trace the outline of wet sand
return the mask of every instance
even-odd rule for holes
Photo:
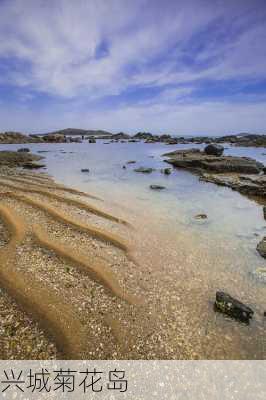
[[[209,251],[213,243],[196,241],[185,229],[181,232],[174,232],[159,215],[157,219],[147,210],[135,214],[131,205],[112,204],[105,199],[56,184],[48,175],[12,171],[12,175],[4,171],[0,177],[0,255],[1,301],[6,303],[6,313],[14,316],[10,321],[13,340],[0,321],[1,337],[3,343],[2,358],[135,359],[238,359],[242,358],[259,359],[266,357],[264,308],[266,309],[264,292],[266,287],[253,285],[252,279],[248,282],[240,264],[233,270],[230,263],[235,256],[224,258],[234,250],[223,241],[217,247],[215,252]],[[213,312],[213,302],[216,289],[225,288],[231,293],[251,305],[255,311],[255,319],[249,327]],[[23,327],[27,327],[29,334],[27,339],[22,335]],[[17,321],[21,324],[19,330],[12,327]],[[12,339],[14,344],[10,350],[9,344]],[[41,350],[36,354],[36,345]]]

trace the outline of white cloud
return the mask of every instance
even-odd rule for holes
[[[232,130],[261,130],[265,125],[265,118],[262,111],[264,104],[245,104],[198,102],[192,96],[198,81],[206,79],[218,80],[227,79],[260,79],[266,77],[266,56],[265,52],[266,32],[264,20],[266,9],[262,0],[242,0],[231,2],[216,0],[187,0],[183,2],[152,0],[56,0],[3,0],[0,4],[0,62],[7,59],[7,65],[0,77],[0,83],[9,84],[22,91],[18,96],[18,102],[24,103],[16,107],[0,105],[1,129],[39,130],[40,125],[42,131],[68,126],[89,127],[132,131],[141,129],[193,134],[199,132],[222,133]],[[120,111],[109,105],[109,111],[98,109],[93,111],[89,108],[95,98],[104,99],[108,95],[120,95],[130,87],[141,88],[159,86],[163,90],[156,97],[143,101],[137,98],[132,106],[121,106]],[[40,106],[38,116],[30,107],[34,94],[47,93],[56,99],[50,105]],[[206,30],[202,48],[196,51],[191,46],[191,39],[200,40],[201,31]],[[108,47],[105,57],[97,57],[102,44]],[[186,63],[183,55],[190,55],[195,63]],[[65,104],[60,104],[60,98],[70,100]],[[180,101],[190,97],[190,103]]]
[[[129,86],[149,84],[155,85],[174,84],[207,77],[214,78],[244,74],[265,73],[264,45],[265,41],[265,29],[258,27],[251,32],[244,33],[234,42],[224,45],[218,43],[210,36],[208,45],[199,56],[203,59],[213,55],[217,58],[217,65],[196,72],[192,67],[179,65],[179,60],[182,55],[182,49],[188,40],[201,29],[218,18],[227,17],[236,24],[240,8],[235,5],[225,5],[218,1],[196,1],[176,2],[114,0],[78,0],[74,2],[69,0],[54,1],[24,0],[4,1],[0,8],[0,56],[11,56],[26,64],[21,70],[11,68],[8,75],[9,81],[14,84],[65,97],[84,95],[92,98],[112,94],[118,94]],[[171,48],[174,44],[178,45],[172,56],[159,67],[154,63],[147,65],[155,56],[160,57],[161,53]],[[96,52],[104,39],[110,45],[108,57],[95,59]],[[244,16],[245,7],[242,1],[241,12]],[[128,72],[131,66],[135,72]],[[219,59],[221,55],[225,56],[224,60]]]

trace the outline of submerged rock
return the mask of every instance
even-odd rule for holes
[[[83,173],[87,173],[91,171],[87,168],[83,168],[85,169],[81,169],[82,174]]]
[[[240,320],[240,321],[248,323],[254,313],[254,311],[249,307],[237,300],[232,297],[228,294],[224,292],[218,291],[216,294],[215,309],[223,313],[228,315],[233,318]]]
[[[264,237],[258,244],[256,249],[263,258],[266,258],[266,237]]]
[[[154,171],[154,169],[152,168],[139,167],[139,168],[134,169],[135,172],[142,173],[150,173]]]
[[[202,213],[203,214],[198,214],[193,217],[196,219],[207,219],[207,215]]]
[[[165,186],[153,184],[154,185],[150,185],[150,189],[155,190],[161,190],[165,189]]]
[[[210,144],[205,147],[204,152],[209,155],[220,156],[222,156],[224,149],[225,148],[221,145],[215,144]]]
[[[137,162],[134,160],[130,160],[126,162],[128,163],[126,164],[133,164]]]
[[[161,172],[165,174],[166,175],[170,175],[172,171],[171,168],[165,168],[160,170],[162,171]]]

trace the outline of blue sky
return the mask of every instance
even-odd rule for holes
[[[218,134],[244,132],[266,133],[266,0],[133,0],[0,0],[0,131],[15,130],[26,132],[43,132],[68,127],[130,132],[147,131],[185,135],[198,134]]]

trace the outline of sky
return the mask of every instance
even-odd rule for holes
[[[52,0],[0,0],[0,131],[12,130],[31,133],[40,133],[70,127],[89,129],[103,129],[113,132],[123,131],[130,133],[141,131],[182,135],[217,135],[243,132],[266,133],[266,0]]]

